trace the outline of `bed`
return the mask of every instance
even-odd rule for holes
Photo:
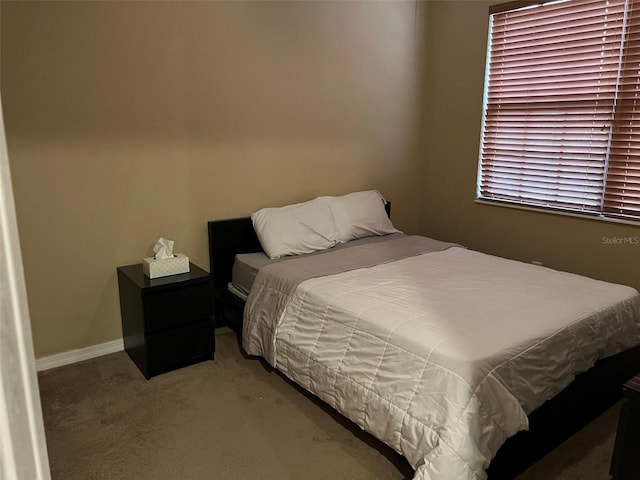
[[[640,362],[640,296],[632,289],[470,251],[461,246],[395,232],[343,242],[335,248],[259,263],[248,286],[228,287],[242,269],[235,262],[237,255],[248,254],[249,263],[264,254],[250,217],[209,222],[210,266],[213,279],[216,323],[232,325],[242,336],[243,347],[249,354],[263,357],[274,367],[407,458],[415,471],[415,479],[489,479],[512,478],[618,400],[622,383],[637,373]],[[513,315],[521,320],[514,328]]]

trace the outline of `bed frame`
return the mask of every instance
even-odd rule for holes
[[[622,395],[622,384],[640,371],[640,346],[597,362],[593,368],[581,374],[564,390],[530,414],[530,429],[518,433],[507,440],[493,460],[488,470],[489,480],[511,480],[620,400]],[[210,270],[212,279],[216,326],[230,326],[241,336],[244,301],[229,292],[227,286],[230,281],[235,254],[262,251],[249,217],[208,222]],[[390,202],[387,206],[387,213],[390,214]]]

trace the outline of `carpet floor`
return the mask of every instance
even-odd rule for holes
[[[42,372],[38,375],[51,472],[54,480],[130,479],[236,480],[240,479],[275,480],[299,479],[312,480],[398,480],[412,477],[413,471],[402,457],[269,368],[260,360],[244,358],[233,332],[225,328],[217,330],[215,359],[146,380],[124,351],[79,363]],[[517,480],[607,480],[619,409],[617,405],[522,474]]]

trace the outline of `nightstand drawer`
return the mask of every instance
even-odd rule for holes
[[[143,299],[145,324],[145,330],[148,334],[204,320],[208,320],[211,314],[212,306],[209,283],[193,286],[163,292],[146,294]]]
[[[152,376],[212,358],[212,353],[214,349],[214,326],[212,321],[208,320],[193,324],[148,335],[146,339],[146,345],[149,369],[147,377]]]

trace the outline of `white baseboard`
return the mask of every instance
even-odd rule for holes
[[[49,369],[67,365],[124,350],[124,344],[123,339],[118,339],[112,341],[66,352],[36,359],[36,371],[40,372]]]

